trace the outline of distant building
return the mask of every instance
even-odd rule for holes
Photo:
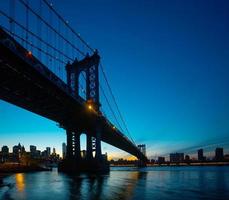
[[[35,158],[37,154],[37,151],[36,146],[32,145],[30,145],[30,154],[32,158]]]
[[[216,148],[215,151],[215,160],[218,161],[222,161],[224,158],[223,148]]]
[[[165,157],[158,157],[158,164],[161,164],[165,163]]]
[[[21,148],[21,153],[23,153],[21,154],[26,153],[25,148],[23,145]]]
[[[170,162],[179,163],[179,162],[183,162],[184,160],[184,153],[171,153],[170,156]]]
[[[51,148],[50,147],[46,147],[47,155],[48,158],[51,154]]]
[[[9,150],[8,146],[3,146],[2,149],[2,153],[8,155],[9,154]]]
[[[36,152],[36,158],[40,158],[41,154],[41,152],[42,151],[38,150]]]
[[[41,152],[41,157],[45,159],[49,158],[48,157],[47,152],[47,150],[45,150]]]
[[[66,158],[67,151],[67,147],[66,143],[62,143],[62,155],[63,159]]]
[[[53,153],[51,154],[56,155],[56,150],[57,149],[53,148]]]
[[[203,149],[200,149],[196,152],[198,152],[198,161],[203,161],[204,159],[203,153]]]
[[[229,154],[227,154],[224,156],[224,160],[229,161]]]
[[[20,142],[18,145],[13,146],[13,152],[12,156],[13,156],[12,160],[15,162],[18,162],[20,157],[21,157],[21,153],[22,149]]]
[[[151,159],[150,162],[152,164],[156,163],[155,162],[155,159]]]
[[[8,146],[4,146],[2,147],[1,158],[1,162],[6,162],[8,160],[9,156],[9,150]]]
[[[185,155],[185,161],[188,162],[190,161],[190,156],[189,155]]]

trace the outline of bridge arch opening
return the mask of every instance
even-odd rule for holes
[[[84,133],[83,132],[80,136],[80,140],[81,152],[81,156],[82,158],[86,158],[86,134]]]
[[[86,99],[86,74],[83,70],[79,75],[78,81],[79,85],[79,96],[82,97],[85,101]]]

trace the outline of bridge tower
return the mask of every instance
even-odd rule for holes
[[[146,145],[144,144],[140,144],[137,146],[141,153],[145,156],[146,156]],[[146,161],[138,160],[137,166],[140,167],[146,167]]]
[[[81,73],[84,72],[86,76],[86,100],[93,108],[93,110],[99,113],[100,112],[99,89],[99,67],[100,57],[98,54],[97,49],[91,57],[87,54],[84,59],[80,60],[80,61],[76,59],[73,63],[69,63],[66,65],[67,79],[67,84],[69,88],[74,94],[77,98],[79,95],[79,78]],[[99,162],[102,160],[101,143],[101,134],[100,127],[97,125],[100,123],[95,123],[95,125],[89,128],[86,133],[87,137],[86,149],[86,160],[90,163],[93,159]],[[66,127],[67,139],[67,159],[72,159],[76,160],[80,162],[81,158],[80,143],[80,136],[81,132],[72,130],[68,127]],[[93,158],[93,152],[95,152],[95,158]],[[95,137],[90,136],[95,134]]]
[[[145,157],[146,155],[146,145],[145,144],[142,144],[138,145],[139,150],[142,152]]]

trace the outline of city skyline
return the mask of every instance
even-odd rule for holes
[[[227,34],[228,30],[228,2],[223,1],[206,3],[195,1],[191,3],[181,1],[177,4],[154,2],[140,3],[135,1],[131,4],[119,1],[113,2],[91,2],[89,7],[86,1],[78,1],[76,13],[74,8],[75,2],[69,0],[63,5],[57,1],[53,1],[54,7],[61,12],[73,27],[78,31],[95,47],[99,49],[104,65],[120,107],[132,135],[137,144],[145,143],[147,147],[147,154],[150,156],[167,154],[172,151],[181,151],[186,148],[191,150],[196,147],[221,146],[228,150],[229,132],[229,125],[227,121],[229,112],[228,76],[229,72],[227,67],[229,63],[228,58],[229,57],[227,48],[229,41]],[[66,141],[65,131],[61,129],[53,122],[4,102],[0,100],[0,117],[1,121],[0,134],[0,144],[12,144],[23,140],[25,145],[32,143],[40,148],[44,146],[56,146],[59,154],[61,155],[61,144]],[[121,157],[129,155],[113,147],[103,144],[103,151],[114,157]],[[84,11],[92,14],[89,16],[83,16]],[[113,13],[113,8],[117,9],[119,14]],[[103,104],[103,108],[107,111],[107,106]],[[109,12],[106,18],[103,16]],[[85,145],[85,138],[82,143]],[[112,118],[108,112],[108,116]]]
[[[200,148],[200,149],[197,148],[193,149],[191,153],[186,151],[179,151],[169,152],[168,154],[164,155],[161,154],[153,156],[149,156],[148,158],[149,160],[153,159],[164,158],[166,162],[167,161],[168,161],[170,157],[171,160],[171,155],[180,154],[183,158],[186,156],[190,156],[190,159],[194,159],[196,160],[203,161],[209,159],[211,160],[215,158],[217,153],[216,153],[219,149],[222,153],[222,155],[229,155],[229,153],[228,149],[224,149],[223,147],[218,146],[215,148],[212,147],[210,151],[207,149]],[[33,144],[29,144],[26,148],[23,143],[19,142],[19,143],[12,145],[14,146],[2,145],[0,143],[0,153],[3,147],[7,147],[9,151],[9,153],[12,153],[14,148],[20,145],[24,148],[25,152],[32,152],[31,148],[35,148],[36,151],[37,149],[41,153],[45,151],[49,151],[48,155],[52,154],[56,154],[63,158],[66,156],[67,147],[65,142],[62,143],[61,149],[61,153],[57,151],[56,152],[56,147],[46,147],[42,149],[37,148],[37,146]],[[132,160],[136,160],[135,156],[113,157],[108,155],[108,160],[116,160],[121,159]],[[143,148],[145,149],[140,151],[143,151],[145,156],[147,154],[145,145],[138,145],[138,148]],[[85,149],[81,149],[81,152],[86,152],[86,147]]]

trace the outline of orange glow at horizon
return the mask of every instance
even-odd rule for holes
[[[117,155],[113,154],[115,155],[109,155],[108,153],[108,160],[110,161],[111,160],[115,160],[122,159],[130,161],[137,160],[137,158],[136,157],[131,155],[127,156],[123,156]]]

